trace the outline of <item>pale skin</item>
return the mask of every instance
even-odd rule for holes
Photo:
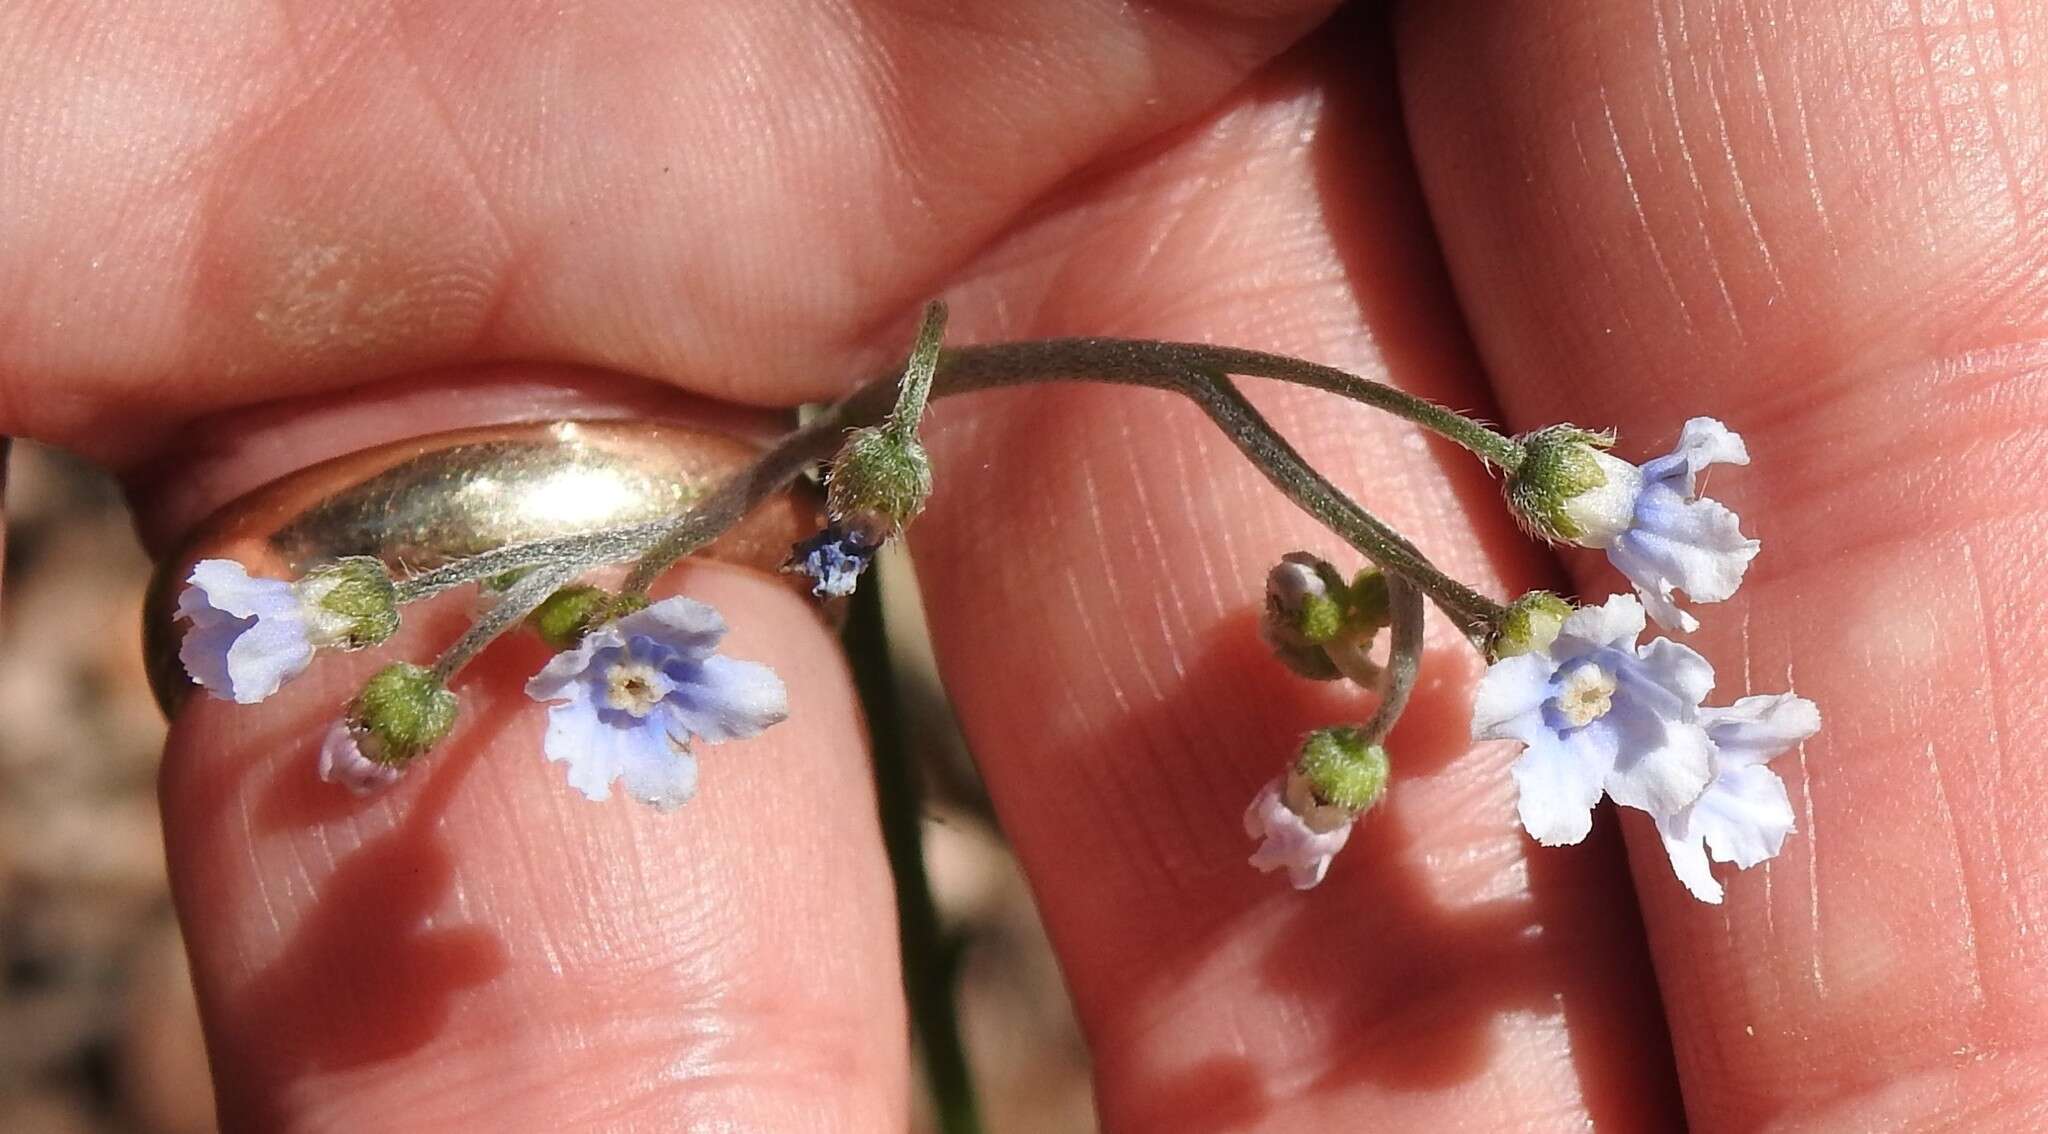
[[[1952,1120],[1971,1130],[2032,1128],[2048,1103],[2043,730],[2042,469],[2048,14],[2016,5],[1467,0],[1328,14],[1324,3],[864,2],[219,5],[11,3],[0,22],[0,430],[76,447],[128,476],[158,549],[214,505],[314,459],[434,428],[592,407],[707,416],[828,397],[902,352],[924,299],[949,299],[956,342],[1078,334],[1209,339],[1328,361],[1525,430],[1560,420],[1620,429],[1625,458],[1659,454],[1692,414],[1723,417],[1756,459],[1711,481],[1765,546],[1743,589],[1688,640],[1721,670],[1716,702],[1791,686],[1823,708],[1821,735],[1779,761],[1802,829],[1768,867],[1729,875],[1726,906],[1701,906],[1673,880],[1649,824],[1603,818],[1586,846],[1545,851],[1515,828],[1508,748],[1463,740],[1476,660],[1440,622],[1394,756],[1392,794],[1309,896],[1249,870],[1238,814],[1303,731],[1362,711],[1261,656],[1253,623],[1264,568],[1296,547],[1339,553],[1185,406],[1158,392],[1067,386],[949,400],[931,415],[939,495],[914,532],[946,680],[1062,958],[1112,1129],[1658,1129],[1871,1129]],[[849,678],[819,620],[780,583],[730,568],[685,567],[670,583],[728,614],[733,654],[774,664],[790,685],[793,718],[760,740],[710,752],[699,798],[675,814],[577,799],[538,754],[542,712],[518,693],[543,648],[508,641],[472,669],[456,737],[388,796],[366,806],[310,777],[321,731],[373,661],[333,658],[260,709],[195,700],[174,724],[162,776],[165,828],[227,1123],[234,1128],[898,1129],[910,1094],[891,900]],[[1324,395],[1258,386],[1252,394],[1316,463],[1458,576],[1501,598],[1544,584],[1602,595],[1619,584],[1596,555],[1556,557],[1517,534],[1473,460]],[[428,608],[397,643],[418,658],[455,633],[459,604]]]

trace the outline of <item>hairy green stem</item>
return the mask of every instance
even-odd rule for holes
[[[421,600],[461,585],[568,559],[618,563],[646,551],[671,529],[672,520],[662,519],[621,527],[502,546],[400,579],[396,585],[396,600],[401,604]]]
[[[1462,444],[1495,466],[1512,470],[1522,459],[1519,444],[1472,421],[1412,395],[1327,367],[1261,352],[1196,344],[1090,338],[990,345],[944,350],[935,359],[928,396],[942,397],[979,390],[1053,381],[1096,381],[1161,389],[1189,396],[1290,499],[1342,536],[1363,554],[1427,593],[1468,636],[1480,641],[1500,615],[1501,607],[1438,571],[1415,547],[1320,476],[1222,376],[1237,373],[1309,386],[1394,413]],[[623,593],[642,594],[667,567],[719,536],[762,500],[785,487],[809,465],[829,456],[844,430],[882,421],[897,405],[911,374],[870,381],[810,423],[788,435],[750,466],[722,482],[679,518],[504,548],[401,581],[401,597],[411,600],[468,581],[539,564],[575,564],[577,571],[638,556]]]
[[[1405,709],[1419,676],[1424,628],[1424,612],[1421,595],[1403,579],[1391,575],[1387,578],[1391,618],[1389,658],[1380,683],[1380,702],[1373,715],[1361,728],[1366,744],[1383,743]]]
[[[943,302],[934,300],[927,306],[901,381],[896,405],[884,427],[900,440],[907,443],[915,440],[931,390],[939,359],[942,338],[947,319],[947,309]]]
[[[1398,575],[1430,596],[1470,640],[1483,643],[1505,609],[1438,570],[1417,548],[1330,483],[1290,446],[1227,379],[1212,377],[1207,380],[1191,380],[1184,391],[1268,478],[1297,504],[1386,571],[1391,580]]]
[[[471,660],[495,639],[519,624],[557,590],[591,567],[593,563],[564,559],[535,567],[512,584],[476,621],[465,634],[436,660],[432,670],[445,686]]]

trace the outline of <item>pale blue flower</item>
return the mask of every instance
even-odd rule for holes
[[[1342,808],[1316,802],[1305,776],[1291,772],[1274,779],[1262,788],[1246,811],[1243,824],[1248,835],[1261,841],[1250,858],[1250,864],[1263,872],[1284,869],[1295,889],[1311,889],[1323,880],[1332,859],[1348,841],[1355,816]]]
[[[568,782],[594,801],[608,798],[614,780],[631,797],[665,811],[684,803],[695,792],[696,764],[689,745],[694,739],[712,743],[751,737],[788,716],[784,683],[766,666],[721,656],[713,651],[727,628],[715,609],[687,598],[673,597],[588,632],[576,648],[557,654],[525,687],[535,701],[552,702],[544,744],[547,759],[568,764]]]
[[[316,649],[314,625],[296,587],[288,581],[251,577],[242,565],[232,560],[208,559],[195,564],[177,603],[176,617],[189,621],[178,655],[190,677],[215,697],[245,705],[263,700],[310,665]]]
[[[1681,589],[1691,601],[1708,603],[1726,600],[1737,590],[1761,543],[1741,535],[1738,516],[1720,503],[1698,496],[1697,481],[1702,469],[1717,463],[1747,465],[1749,458],[1742,439],[1717,420],[1700,416],[1685,423],[1675,451],[1636,467],[1593,448],[1587,451],[1606,476],[1607,484],[1565,502],[1562,509],[1582,533],[1572,542],[1605,550],[1611,563],[1631,581],[1652,618],[1668,629],[1691,633],[1698,621],[1677,606],[1674,596]]]
[[[1657,817],[1657,827],[1677,876],[1699,900],[1716,904],[1723,899],[1723,888],[1713,877],[1708,861],[1729,862],[1744,870],[1777,855],[1794,827],[1794,816],[1783,781],[1764,764],[1817,732],[1821,722],[1816,704],[1788,693],[1742,698],[1729,707],[1702,709],[1700,719],[1714,745],[1714,777],[1697,800],[1674,813]]]
[[[395,783],[401,774],[400,768],[371,760],[363,754],[354,731],[346,721],[336,721],[325,735],[318,758],[317,770],[320,779],[329,783],[344,786],[359,797],[371,795]]]
[[[1604,792],[1619,804],[1666,816],[1695,801],[1710,780],[1712,745],[1699,718],[1699,706],[1715,682],[1711,665],[1696,652],[1663,638],[1638,646],[1645,623],[1643,607],[1634,598],[1617,595],[1600,607],[1579,608],[1565,619],[1553,643],[1493,663],[1474,694],[1474,739],[1514,739],[1527,747],[1511,768],[1519,791],[1519,814],[1530,835],[1546,846],[1580,842],[1590,830],[1591,810]]]
[[[794,545],[783,570],[805,575],[814,580],[813,595],[819,597],[846,597],[855,591],[859,577],[869,566],[880,545],[858,528],[848,529],[834,523],[807,539]]]

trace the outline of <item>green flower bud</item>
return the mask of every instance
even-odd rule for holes
[[[827,510],[832,519],[879,542],[898,534],[923,508],[932,491],[933,479],[928,453],[914,435],[883,427],[868,427],[853,431],[834,459],[828,481]]]
[[[1557,425],[1520,437],[1526,454],[1505,485],[1509,507],[1521,525],[1542,538],[1597,548],[1606,546],[1630,527],[1642,481],[1640,469],[1605,452],[1615,441],[1611,433],[1597,433],[1568,425]]]
[[[1305,739],[1293,770],[1305,781],[1316,802],[1356,815],[1371,809],[1384,796],[1390,772],[1390,761],[1383,744],[1367,742],[1362,731],[1351,726],[1335,726],[1316,730]]]
[[[565,587],[555,592],[528,616],[527,622],[548,645],[557,650],[567,650],[575,647],[587,633],[603,621],[628,614],[646,607],[649,601],[643,596],[620,596],[598,587],[580,584]]]
[[[1545,591],[1531,591],[1509,603],[1489,645],[1488,657],[1494,661],[1548,648],[1556,638],[1564,621],[1575,610],[1570,603],[1556,595]]]
[[[1304,551],[1289,553],[1267,573],[1266,598],[1260,629],[1262,638],[1290,670],[1312,680],[1335,680],[1343,676],[1322,646],[1342,633],[1345,620],[1344,608],[1348,589],[1336,569],[1320,558]]]
[[[457,698],[430,669],[404,662],[389,665],[374,675],[351,704],[346,720],[363,756],[379,765],[401,767],[440,741],[452,727],[458,707]]]
[[[1388,624],[1390,603],[1385,579],[1376,569],[1368,568],[1347,585],[1336,569],[1326,561],[1308,552],[1292,552],[1268,572],[1265,609],[1261,622],[1261,635],[1279,660],[1295,673],[1313,680],[1334,680],[1347,676],[1370,688],[1377,683],[1378,669],[1368,658],[1375,635]]]
[[[352,556],[312,569],[294,585],[306,613],[311,639],[316,646],[352,650],[378,644],[389,638],[399,626],[395,584],[380,559],[369,556]]]
[[[1370,636],[1391,623],[1391,602],[1386,576],[1376,568],[1368,567],[1357,575],[1349,588],[1347,610],[1347,627],[1353,634]]]

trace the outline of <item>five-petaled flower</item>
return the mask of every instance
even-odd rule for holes
[[[288,581],[250,576],[240,562],[210,558],[196,563],[178,600],[175,617],[191,622],[180,643],[179,658],[190,677],[214,696],[241,704],[258,703],[275,693],[281,685],[306,669],[315,655],[319,615],[305,604],[296,585]]]
[[[552,702],[544,742],[547,759],[568,764],[568,782],[594,801],[608,798],[615,779],[631,797],[666,811],[691,797],[697,776],[691,741],[719,742],[751,737],[788,716],[784,684],[768,667],[714,653],[727,625],[714,608],[687,598],[673,597],[590,631],[575,648],[556,655],[525,687],[535,701]]]
[[[1713,418],[1697,417],[1686,422],[1675,450],[1638,467],[1593,449],[1591,456],[1607,478],[1607,484],[1563,505],[1583,532],[1573,543],[1604,550],[1613,566],[1630,580],[1652,618],[1662,627],[1688,633],[1698,628],[1698,620],[1678,606],[1673,595],[1681,589],[1692,602],[1722,602],[1734,594],[1761,544],[1742,535],[1737,515],[1717,501],[1699,496],[1697,480],[1703,468],[1716,463],[1746,465],[1750,459],[1741,437]]]
[[[1580,608],[1566,618],[1552,643],[1493,663],[1480,683],[1474,700],[1474,739],[1514,739],[1527,747],[1512,767],[1523,825],[1543,845],[1565,845],[1581,841],[1590,829],[1591,811],[1604,792],[1618,803],[1661,815],[1673,814],[1699,797],[1711,778],[1713,745],[1700,718],[1700,704],[1715,683],[1711,665],[1696,652],[1663,638],[1638,646],[1645,624],[1643,608],[1634,598],[1617,595],[1599,607]]]
[[[1355,817],[1354,813],[1333,805],[1318,802],[1305,775],[1292,770],[1270,781],[1255,797],[1243,817],[1246,834],[1261,841],[1249,862],[1262,872],[1285,869],[1294,888],[1307,890],[1321,883],[1333,859],[1349,839]]]
[[[1704,708],[1699,716],[1714,746],[1714,777],[1697,800],[1675,812],[1657,817],[1656,825],[1678,878],[1703,902],[1720,903],[1723,889],[1712,875],[1708,858],[1746,869],[1777,855],[1795,823],[1784,783],[1765,764],[1774,757],[1815,734],[1822,723],[1814,702],[1788,694],[1744,697],[1727,708]]]

